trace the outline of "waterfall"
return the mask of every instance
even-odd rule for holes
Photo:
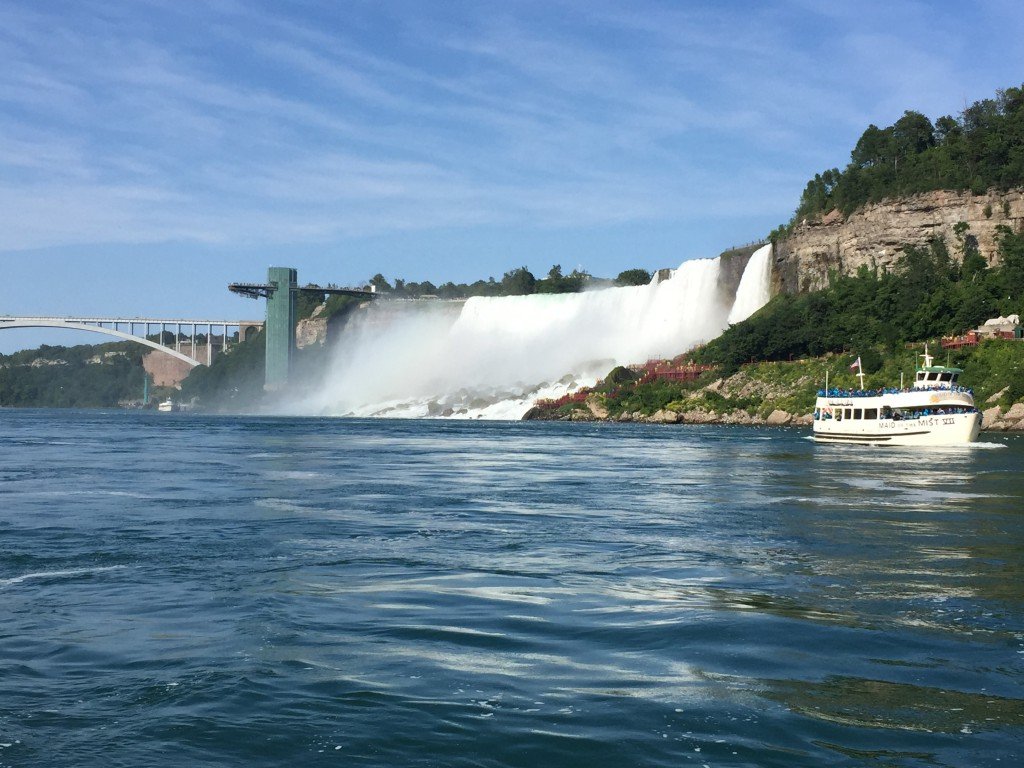
[[[771,243],[767,243],[752,254],[743,273],[737,289],[733,306],[727,318],[729,324],[734,324],[746,319],[767,303],[770,297],[770,278],[772,247]]]
[[[607,288],[572,294],[541,294],[493,298],[475,297],[463,303],[382,301],[356,313],[335,345],[321,383],[299,401],[286,404],[286,412],[322,415],[491,418],[519,418],[539,397],[556,397],[579,386],[591,385],[614,366],[675,356],[720,334],[735,317],[749,315],[767,300],[770,245],[753,254],[736,290],[722,293],[718,258],[686,261],[669,278],[642,286]]]

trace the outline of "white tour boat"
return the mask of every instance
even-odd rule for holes
[[[176,403],[174,403],[172,399],[168,398],[158,404],[158,411],[163,412],[175,412],[179,409]]]
[[[981,427],[981,415],[974,403],[973,391],[957,384],[962,369],[934,365],[926,345],[922,365],[917,371],[912,387],[863,390],[863,371],[858,372],[862,388],[855,390],[827,389],[818,392],[814,410],[813,437],[818,442],[887,445],[928,445],[937,446],[963,444],[976,441]],[[859,359],[853,366],[859,368]]]

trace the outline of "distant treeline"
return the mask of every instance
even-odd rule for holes
[[[851,160],[844,170],[833,168],[817,175],[808,183],[792,220],[772,233],[772,240],[786,236],[796,223],[821,216],[835,210],[846,216],[867,203],[941,189],[968,190],[980,195],[990,188],[1007,189],[1024,185],[1024,89],[1015,87],[997,92],[996,98],[977,101],[956,117],[945,115],[933,122],[920,112],[908,111],[891,126],[884,128],[871,125],[865,130],[851,153]]]
[[[460,299],[478,296],[499,296],[570,293],[579,292],[588,287],[630,286],[647,284],[652,279],[652,272],[639,268],[622,271],[615,279],[597,278],[585,271],[575,269],[567,275],[563,273],[561,265],[551,266],[546,277],[538,278],[524,266],[506,272],[500,281],[493,277],[468,284],[447,282],[437,286],[428,280],[420,283],[396,279],[392,283],[381,274],[375,275],[368,283],[378,291],[400,297],[418,298],[425,296],[434,296],[445,299]]]
[[[962,332],[977,326],[995,316],[1024,313],[1024,234],[1000,227],[1000,266],[989,268],[963,222],[957,226],[956,259],[943,240],[934,240],[928,247],[907,247],[893,272],[881,272],[863,267],[855,276],[832,275],[828,289],[801,295],[780,294],[747,320],[733,326],[692,355],[695,361],[722,364],[730,371],[751,360],[779,361],[834,352],[863,350],[865,369],[869,372],[878,355],[870,350]]]

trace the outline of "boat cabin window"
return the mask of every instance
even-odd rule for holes
[[[939,380],[944,382],[948,382],[952,380],[952,373],[944,372],[939,375]]]
[[[862,409],[858,408],[857,408],[853,410],[853,418],[856,419],[862,419],[863,415],[863,413]]]
[[[843,410],[845,411],[844,416],[847,420],[852,418],[852,410],[851,408],[847,408]]]
[[[878,409],[873,408],[871,409],[864,409],[864,419],[873,420],[878,420]]]
[[[836,408],[834,412],[836,422],[842,421],[843,417],[843,408]]]

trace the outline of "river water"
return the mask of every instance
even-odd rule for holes
[[[939,451],[815,446],[801,430],[640,425],[232,418],[166,414],[2,410],[0,422],[0,766],[972,766],[1021,765],[1024,738],[1024,437],[996,436],[979,448]]]

